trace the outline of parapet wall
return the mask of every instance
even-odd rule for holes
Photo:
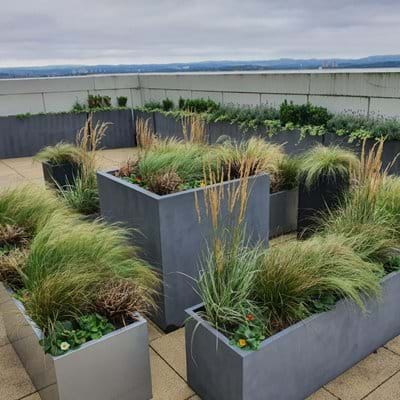
[[[0,116],[30,113],[69,111],[76,100],[84,102],[89,94],[109,95],[115,104],[116,96],[128,96],[128,106],[139,106],[150,100],[161,100],[168,97],[177,102],[179,97],[190,98],[209,98],[224,104],[232,103],[246,105],[255,105],[268,104],[276,107],[285,99],[298,103],[309,102],[326,107],[334,113],[353,112],[369,115],[381,115],[400,118],[400,69],[373,70],[294,71],[211,73],[145,74],[99,75],[94,76],[0,80]]]

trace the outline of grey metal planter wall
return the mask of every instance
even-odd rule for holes
[[[193,279],[197,278],[199,273],[199,259],[204,254],[207,244],[213,235],[209,216],[204,215],[204,189],[200,188],[163,196],[159,196],[138,186],[116,177],[111,173],[98,172],[97,176],[100,201],[101,215],[109,222],[121,222],[127,227],[136,229],[132,232],[133,243],[142,248],[142,256],[161,271],[162,285],[162,296],[158,313],[154,317],[157,324],[164,330],[182,326],[185,319],[185,309],[199,302],[198,296],[194,290],[195,283]],[[265,174],[249,179],[250,194],[245,219],[250,239],[268,242],[269,220],[269,178]],[[222,222],[226,227],[229,223],[227,208],[227,191],[239,183],[237,181],[223,183],[226,194],[221,213],[226,219]],[[202,217],[203,222],[199,223],[196,208],[196,194]]]
[[[68,185],[73,185],[75,177],[77,177],[78,173],[78,167],[76,164],[68,163],[57,165],[50,164],[49,162],[42,162],[42,166],[44,179],[46,183],[50,186],[54,188],[64,187]]]
[[[101,111],[93,113],[93,125],[95,126],[98,121],[111,123],[108,128],[104,137],[101,142],[101,146],[105,148],[123,148],[136,146],[136,136],[133,121],[132,110],[129,109],[125,110],[119,110]]]
[[[332,311],[312,316],[265,340],[258,351],[251,352],[243,351],[230,345],[228,339],[213,328],[197,314],[199,307],[193,307],[187,311],[189,318],[185,330],[188,383],[203,400],[302,400],[370,354],[393,338],[400,334],[400,322],[398,305],[400,301],[400,272],[389,275],[382,280],[383,296],[381,301],[371,299],[367,301],[367,313],[363,314],[354,304],[341,300]]]
[[[22,118],[18,118],[14,116],[6,117],[0,117],[0,158],[5,158],[31,156],[35,154],[44,147],[55,144],[61,141],[74,142],[77,131],[84,125],[86,118],[86,113],[75,114],[75,112],[70,114],[54,114],[34,115]]]
[[[209,141],[211,144],[215,144],[219,137],[223,135],[229,137],[233,140],[239,142],[247,138],[251,137],[252,134],[256,134],[253,132],[249,132],[245,133],[241,132],[240,128],[239,128],[238,124],[231,124],[227,122],[214,122],[207,125]]]
[[[308,135],[303,138],[300,137],[300,130],[294,130],[292,131],[282,131],[277,133],[270,137],[264,135],[266,141],[277,144],[282,145],[284,150],[286,154],[291,155],[295,155],[300,154],[313,147],[318,144],[323,144],[323,136],[308,136]]]
[[[338,205],[344,194],[349,189],[349,182],[348,178],[338,176],[338,177],[321,176],[316,182],[309,187],[307,187],[302,179],[299,185],[298,208],[298,220],[297,222],[299,235],[308,236],[316,226],[318,217],[327,210],[334,210]]]
[[[297,230],[298,198],[298,188],[294,188],[296,189],[282,191],[270,194],[270,237],[274,237],[280,235],[295,231]]]
[[[42,333],[27,316],[21,303],[8,295],[0,282],[1,295],[0,308],[3,314],[4,324],[9,340],[39,393],[42,400],[112,400],[116,399],[127,400],[148,400],[152,398],[147,325],[146,321],[140,316],[138,321],[128,326],[106,335],[100,339],[86,343],[79,348],[64,355],[56,357],[45,354],[38,340],[42,338]]]
[[[389,168],[387,173],[391,174],[400,175],[400,140],[386,140],[384,146],[382,157],[382,168],[384,169]],[[344,137],[339,136],[333,133],[328,133],[325,135],[324,144],[327,145],[338,145],[342,147],[347,148],[353,151],[357,154],[360,155],[362,151],[362,142],[359,140],[355,140],[351,143],[348,142],[348,137],[344,136]],[[366,142],[365,150],[368,152],[377,143],[375,140],[369,139]]]
[[[164,138],[170,138],[174,137],[178,139],[183,139],[184,137],[183,132],[183,128],[182,124],[184,123],[183,120],[177,119],[171,116],[167,116],[159,112],[154,113],[155,132],[159,137]]]

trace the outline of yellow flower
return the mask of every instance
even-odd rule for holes
[[[247,345],[247,341],[244,339],[239,339],[238,345],[240,345],[238,346],[242,348],[245,347]]]
[[[206,183],[203,181],[200,182],[200,187],[204,188],[205,186],[206,188]]]

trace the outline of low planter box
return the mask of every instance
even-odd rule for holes
[[[317,220],[326,209],[333,210],[337,207],[344,193],[348,190],[349,184],[348,180],[339,177],[333,178],[321,176],[317,182],[308,187],[301,181],[299,185],[298,204],[297,231],[298,230],[299,235],[304,234],[307,236],[317,224]]]
[[[44,179],[46,183],[55,188],[64,187],[69,185],[73,185],[75,178],[78,173],[78,165],[71,163],[67,163],[59,165],[54,165],[48,162],[42,162],[42,166]]]
[[[153,193],[118,177],[112,172],[97,172],[101,214],[104,219],[113,223],[119,222],[132,230],[132,242],[141,248],[143,258],[160,271],[162,282],[162,295],[157,314],[153,317],[158,326],[167,331],[182,326],[186,317],[185,309],[199,302],[199,298],[194,288],[200,269],[199,261],[206,250],[213,233],[210,217],[206,215],[204,201],[204,187],[162,196]],[[269,178],[266,174],[249,178],[249,196],[245,219],[249,240],[257,241],[262,240],[268,243],[269,223]],[[225,195],[221,208],[221,214],[224,218],[224,224],[229,225],[227,205],[228,192],[240,182],[237,180],[223,183]],[[200,224],[196,208],[196,196],[202,219]]]
[[[106,335],[99,339],[86,343],[79,348],[57,357],[45,354],[38,341],[44,336],[31,319],[26,315],[23,305],[15,299],[2,287],[0,291],[2,296],[0,306],[3,316],[5,328],[10,341],[32,381],[42,400],[112,400],[116,399],[127,400],[133,399],[148,400],[152,397],[147,325],[146,321],[138,315],[138,320],[132,324]]]
[[[298,198],[298,188],[294,188],[296,189],[282,191],[270,194],[270,233],[269,231],[270,238],[280,235],[295,231],[297,230]]]
[[[204,400],[303,400],[393,338],[400,334],[400,321],[398,307],[400,300],[400,272],[395,272],[382,279],[383,297],[380,301],[372,299],[367,300],[367,313],[363,313],[351,302],[341,299],[332,311],[315,315],[288,328],[262,342],[258,351],[244,351],[231,345],[226,337],[217,331],[198,315],[201,305],[187,310],[188,318],[185,329],[188,384]]]

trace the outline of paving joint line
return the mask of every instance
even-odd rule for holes
[[[23,175],[14,167],[8,164],[7,163],[6,161],[2,160],[1,160],[3,164],[4,164],[9,168],[11,169],[20,176],[25,179],[29,179]]]
[[[150,342],[150,346],[153,351],[170,367],[187,385],[187,380],[177,371],[175,369],[158,351],[152,347],[151,343]]]
[[[323,389],[335,398],[339,400],[343,400],[324,386],[322,386]]]
[[[400,370],[400,369],[398,370],[382,382],[366,395],[359,400],[363,400],[367,398],[367,397],[378,389],[391,379],[396,375],[399,374]]]
[[[39,392],[36,390],[35,391],[24,396],[19,398],[18,400],[23,400]],[[40,395],[39,396],[40,398]]]
[[[400,354],[397,352],[393,350],[392,350],[389,348],[385,346],[382,347],[384,348],[390,352],[395,355],[400,356]]]

